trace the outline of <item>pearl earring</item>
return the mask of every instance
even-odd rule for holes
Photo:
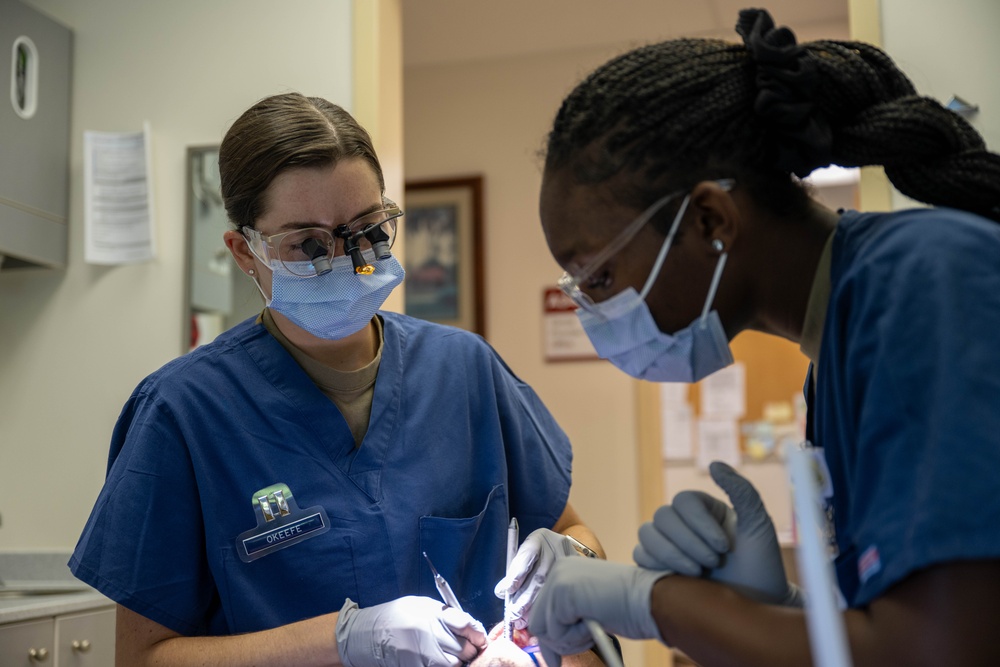
[[[712,242],[712,246],[715,251],[720,252],[724,251],[724,243],[719,239],[714,239]]]
[[[248,272],[249,275],[251,276],[255,275],[255,273],[254,269],[249,269]]]

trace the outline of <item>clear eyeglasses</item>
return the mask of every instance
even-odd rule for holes
[[[374,268],[362,258],[361,253],[368,250],[374,251],[376,259],[383,259],[388,256],[396,234],[397,220],[405,214],[393,201],[384,199],[385,208],[364,215],[348,223],[333,228],[321,227],[309,227],[267,236],[249,227],[244,227],[242,231],[252,251],[261,261],[270,266],[277,262],[293,275],[307,277],[322,275],[331,271],[330,262],[338,253],[351,255],[357,274],[373,273]]]
[[[571,298],[576,305],[590,311],[596,303],[590,296],[580,289],[580,285],[586,281],[599,269],[628,244],[645,224],[649,222],[662,208],[678,197],[686,194],[688,190],[679,190],[663,196],[648,207],[634,220],[625,227],[612,241],[581,268],[566,270],[556,283],[564,293]],[[678,212],[674,224],[668,233],[668,238],[664,243],[668,247],[676,231],[677,224],[684,214],[687,201]],[[719,179],[713,181],[728,192],[735,184],[735,179]]]

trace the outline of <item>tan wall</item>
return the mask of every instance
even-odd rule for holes
[[[262,96],[294,89],[352,105],[351,0],[298,0],[291,12],[286,4],[262,0],[179,0],[137,3],[130,0],[36,0],[30,3],[75,30],[71,173],[70,256],[67,270],[0,271],[0,488],[5,489],[0,500],[0,548],[31,549],[73,547],[103,482],[111,427],[136,382],[181,351],[185,216],[185,152],[187,145],[219,142],[227,126],[247,107]],[[138,131],[145,119],[151,121],[158,259],[138,266],[100,267],[83,263],[82,134],[84,130]]]
[[[584,72],[603,61],[605,54],[580,53],[557,56],[404,70],[405,177],[409,180],[479,173],[484,175],[485,314],[488,340],[520,377],[533,386],[571,438],[575,452],[572,504],[599,535],[612,560],[629,561],[638,526],[633,389],[630,379],[601,362],[547,364],[542,361],[542,290],[554,284],[561,271],[548,252],[538,221],[537,200],[541,169],[535,155],[561,98]]]
[[[354,116],[371,135],[381,164],[387,197],[402,199],[403,186],[402,19],[401,0],[352,0],[353,6]],[[383,306],[385,310],[403,312],[404,290],[402,285],[393,291]],[[400,234],[393,243],[393,252],[402,262],[405,255],[405,247]]]
[[[634,478],[632,391],[630,380],[602,362],[546,364],[542,359],[542,290],[554,284],[561,271],[549,254],[538,222],[537,199],[541,168],[536,155],[558,103],[580,75],[603,60],[606,54],[572,54],[406,70],[404,79],[405,175],[408,180],[480,173],[484,175],[485,290],[487,338],[517,374],[534,387],[576,443],[574,504],[596,528],[615,559],[628,558],[635,527],[636,497],[630,481]]]

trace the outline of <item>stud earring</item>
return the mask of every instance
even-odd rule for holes
[[[715,251],[720,252],[724,251],[724,243],[719,239],[714,239],[712,242],[712,246]]]
[[[254,269],[249,269],[248,271],[248,275],[252,276],[256,274],[255,273]]]

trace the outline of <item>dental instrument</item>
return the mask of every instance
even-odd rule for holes
[[[422,552],[429,565],[433,575],[435,586],[447,606],[455,608],[460,611],[464,611],[456,596],[448,583],[438,572],[426,553]]]
[[[607,667],[624,667],[621,659],[614,647],[608,635],[594,619],[583,619],[584,624],[588,628],[600,655]],[[584,552],[577,549],[577,544],[589,551],[592,551],[570,536],[564,536],[563,545],[565,556],[584,555]]]
[[[519,537],[519,526],[516,518],[512,517],[508,526],[505,576],[508,576],[512,561],[518,549]],[[509,585],[505,594],[503,635],[504,639],[511,640],[513,636],[513,620],[509,611],[510,605],[510,587]]]
[[[569,535],[564,535],[565,539],[570,543],[579,554],[591,558],[599,558],[598,554],[592,549],[578,540]]]

